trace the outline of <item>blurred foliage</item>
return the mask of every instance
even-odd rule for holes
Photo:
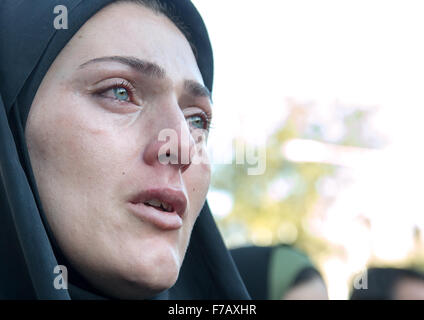
[[[369,146],[371,136],[367,131],[366,122],[372,111],[355,107],[349,108],[341,108],[337,119],[332,119],[328,122],[315,120],[314,113],[319,116],[319,109],[307,104],[299,104],[291,101],[287,118],[277,131],[269,137],[266,146],[266,172],[261,175],[247,175],[248,164],[239,165],[234,159],[231,165],[221,165],[215,167],[212,183],[212,188],[227,192],[232,196],[234,203],[231,213],[217,221],[219,227],[228,246],[233,247],[251,243],[258,245],[268,245],[280,243],[293,244],[310,254],[316,260],[321,255],[340,250],[340,248],[331,247],[325,240],[315,235],[310,225],[310,217],[319,200],[324,197],[319,192],[318,183],[324,178],[334,176],[338,170],[337,166],[317,163],[292,163],[283,157],[282,147],[288,140],[301,138],[334,143],[341,145],[362,146]],[[332,135],[331,139],[326,138],[327,127],[335,124],[340,128],[338,136]],[[374,138],[372,145],[378,144],[379,140]],[[247,142],[237,139],[234,144]]]

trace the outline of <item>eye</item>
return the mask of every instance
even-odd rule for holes
[[[190,128],[197,129],[209,130],[209,122],[210,124],[209,117],[205,114],[200,114],[189,116],[187,117],[187,121],[188,123]]]
[[[136,96],[136,89],[132,84],[127,81],[116,82],[109,85],[107,89],[101,90],[98,94],[103,97],[120,102],[137,104],[138,106],[139,102]]]
[[[122,101],[128,101],[130,100],[130,96],[126,88],[122,87],[116,87],[112,89],[113,91],[114,96],[119,100]]]

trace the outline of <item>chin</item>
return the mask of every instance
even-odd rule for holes
[[[128,257],[123,261],[129,261],[125,267],[120,270],[121,275],[120,280],[121,284],[117,287],[115,287],[115,295],[119,294],[119,298],[130,299],[145,299],[156,295],[163,291],[172,287],[177,281],[181,265],[181,259],[172,248],[166,247],[150,249],[149,255],[145,253],[135,257]],[[116,290],[119,286],[121,289],[119,293]]]

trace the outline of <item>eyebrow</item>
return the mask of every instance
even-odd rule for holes
[[[184,89],[191,95],[195,97],[203,97],[208,98],[212,103],[212,99],[211,94],[208,88],[201,84],[195,81],[191,80],[185,80],[184,83]]]
[[[164,69],[158,65],[152,62],[142,60],[135,57],[119,56],[108,56],[106,57],[101,57],[90,60],[80,65],[79,68],[83,68],[88,65],[95,63],[106,62],[118,62],[122,64],[126,65],[140,73],[142,73],[148,76],[157,78],[162,79],[166,77],[166,73]]]
[[[106,56],[92,59],[80,65],[79,68],[83,68],[90,64],[104,62],[118,62],[128,66],[136,71],[145,75],[159,79],[163,79],[166,78],[166,71],[161,67],[155,63],[139,59],[139,58],[128,56]],[[209,89],[205,86],[195,81],[191,80],[184,80],[184,89],[191,95],[195,97],[207,97],[212,103],[211,93]]]

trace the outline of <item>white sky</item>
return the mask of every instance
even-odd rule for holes
[[[421,193],[424,178],[422,145],[424,113],[424,36],[423,1],[357,0],[353,1],[333,0],[225,0],[193,0],[203,17],[208,28],[215,54],[214,123],[209,142],[214,158],[229,157],[232,138],[239,135],[254,143],[262,143],[283,119],[287,111],[287,99],[315,102],[325,114],[336,101],[363,106],[379,106],[379,112],[372,124],[375,130],[384,133],[390,143],[373,161],[365,164],[352,158],[351,165],[355,178],[351,186],[341,192],[335,204],[327,214],[334,224],[328,224],[325,229],[329,237],[345,245],[353,256],[364,256],[362,249],[355,245],[355,235],[339,234],[345,216],[355,208],[368,215],[375,221],[379,233],[373,236],[374,249],[388,258],[398,258],[406,253],[411,225],[417,224],[424,229],[424,208]],[[339,279],[358,266],[353,264],[339,268],[340,261],[329,261],[327,271],[344,270],[345,274],[337,274],[329,284],[331,298],[346,298],[346,287],[337,286],[334,279]],[[308,154],[308,144],[300,145],[299,155]],[[228,201],[222,201],[225,205],[224,211],[228,211],[232,204]]]
[[[265,0],[260,1],[246,0],[194,0],[195,4],[201,13],[207,25],[214,50],[215,60],[215,84],[214,88],[215,112],[215,126],[211,138],[212,149],[221,149],[224,142],[241,133],[248,138],[260,142],[284,116],[286,99],[291,98],[316,101],[324,106],[336,100],[346,103],[356,103],[364,105],[384,104],[384,119],[379,121],[388,129],[397,129],[400,119],[408,120],[406,125],[399,128],[399,132],[410,129],[411,123],[420,125],[420,115],[424,114],[421,107],[424,100],[422,86],[424,75],[424,51],[422,10],[424,6],[422,1],[358,0],[352,1],[332,0],[309,1]]]

